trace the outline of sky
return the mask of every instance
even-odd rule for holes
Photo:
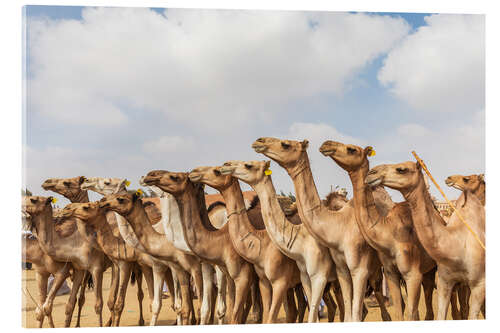
[[[267,158],[251,150],[251,142],[263,136],[302,140],[308,139],[312,170],[320,196],[324,197],[332,186],[346,187],[352,197],[352,189],[347,173],[317,150],[325,140],[373,146],[377,154],[370,159],[370,166],[413,160],[412,149],[418,153],[449,197],[456,198],[459,192],[444,185],[444,179],[451,174],[476,174],[485,172],[485,100],[485,21],[483,15],[216,10],[38,6],[27,6],[24,13],[26,34],[25,51],[25,184],[36,195],[50,195],[39,186],[48,177],[98,176],[127,178],[136,189],[140,177],[151,170],[188,171],[201,165],[219,165],[228,160],[261,160]],[[293,183],[284,170],[272,161],[273,179],[277,191],[293,192]],[[400,193],[391,191],[394,201],[401,201]],[[431,188],[432,194],[439,198],[438,190]]]

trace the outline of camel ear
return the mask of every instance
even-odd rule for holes
[[[54,197],[51,196],[47,198],[45,204],[48,205],[52,203],[54,203],[58,200]]]
[[[485,182],[485,177],[484,173],[479,175],[479,180],[483,182]]]
[[[417,171],[420,171],[422,168],[419,162],[417,162],[419,161],[415,162]]]
[[[308,147],[309,141],[306,139],[301,142],[302,150],[306,150]]]
[[[366,156],[370,157],[375,155],[375,151],[372,146],[368,146],[364,148],[364,152]]]
[[[84,180],[85,182],[85,177],[84,176],[80,176],[79,179],[79,185],[83,184]]]
[[[143,195],[143,191],[140,189],[139,189],[134,193],[133,198],[133,200],[134,202]]]
[[[265,163],[265,169],[269,169],[270,167],[270,160],[267,160]]]

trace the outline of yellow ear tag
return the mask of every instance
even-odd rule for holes
[[[266,169],[264,172],[266,176],[267,175],[268,176],[272,174],[272,171],[270,169]]]
[[[52,196],[51,202],[54,204],[57,202],[57,198],[53,197]]]
[[[130,184],[130,181],[126,180],[125,182],[125,186],[127,186],[127,188]]]
[[[136,191],[136,195],[139,197],[142,196],[143,192],[141,189],[139,189]]]
[[[376,154],[375,150],[371,147],[370,146],[370,150],[368,154],[369,157],[375,156]]]

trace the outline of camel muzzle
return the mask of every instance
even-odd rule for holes
[[[202,175],[200,174],[193,173],[195,174],[190,173],[188,176],[189,180],[192,182],[197,182],[201,181],[202,177]]]
[[[266,146],[261,143],[258,142],[258,139],[257,141],[253,143],[251,147],[258,153],[260,153],[264,152],[267,148]]]
[[[233,172],[234,168],[232,167],[227,166],[223,166],[218,170],[220,171],[222,175],[231,175]]]

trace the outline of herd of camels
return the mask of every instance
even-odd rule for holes
[[[151,171],[140,179],[140,184],[152,190],[159,198],[159,205],[142,197],[142,191],[127,191],[128,180],[115,178],[50,178],[42,184],[43,189],[61,194],[72,202],[61,210],[52,210],[53,197],[24,196],[22,208],[33,236],[23,238],[23,260],[34,264],[39,291],[39,301],[35,313],[40,328],[46,317],[53,328],[52,307],[57,292],[67,278],[72,279],[70,296],[65,309],[65,327],[70,326],[75,306],[78,300],[78,328],[88,280],[93,279],[95,296],[95,309],[100,326],[119,326],[129,282],[137,284],[140,313],[138,325],[144,325],[142,279],[146,281],[152,315],[149,324],[156,325],[162,304],[162,289],[165,282],[171,292],[177,325],[200,324],[245,323],[250,312],[262,323],[275,323],[282,304],[286,314],[286,322],[302,322],[308,308],[307,322],[318,322],[318,308],[322,298],[326,304],[329,322],[333,320],[338,308],[340,321],[362,321],[367,312],[364,302],[366,295],[373,293],[378,303],[382,320],[419,320],[418,303],[423,289],[426,307],[425,320],[445,320],[450,304],[453,319],[478,319],[480,311],[485,317],[485,251],[455,214],[445,217],[437,210],[429,193],[426,179],[418,162],[379,165],[370,169],[368,158],[374,154],[373,148],[331,141],[324,142],[319,151],[347,172],[352,183],[353,199],[334,192],[325,201],[320,198],[313,177],[307,152],[308,141],[281,140],[276,138],[259,138],[251,145],[255,151],[273,160],[288,172],[295,187],[296,202],[290,204],[276,193],[271,176],[270,161],[229,161],[220,166],[197,167],[189,172]],[[485,182],[483,174],[467,176],[456,175],[446,178],[446,184],[462,192],[456,204],[458,210],[483,243],[485,235]],[[104,324],[102,314],[103,302],[102,287],[103,273],[111,267],[111,283],[107,303],[111,316]],[[220,192],[224,200],[206,207],[204,186],[210,186]],[[387,310],[382,293],[382,277],[385,277],[394,309],[392,317]],[[239,180],[250,185],[257,194],[251,205],[245,202]],[[400,191],[406,201],[394,204],[384,187]],[[88,191],[95,191],[103,196],[100,201],[89,202]],[[435,318],[432,303],[433,289],[437,289],[437,313]],[[50,275],[54,277],[52,288],[47,292],[47,282]],[[199,306],[194,306],[193,297],[200,299]]]

